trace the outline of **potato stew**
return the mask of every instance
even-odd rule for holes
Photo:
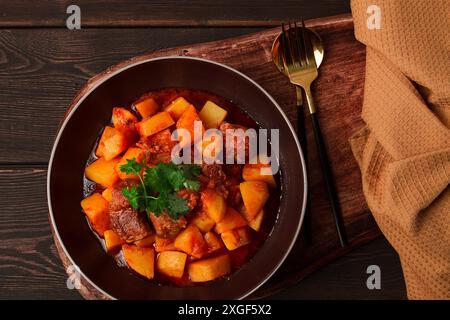
[[[278,175],[262,175],[259,170],[264,164],[208,164],[204,162],[197,164],[173,164],[170,152],[179,141],[173,141],[171,137],[173,131],[180,127],[192,133],[195,119],[201,123],[201,131],[214,127],[223,132],[230,128],[257,128],[256,123],[230,101],[204,91],[184,89],[165,89],[145,94],[130,105],[112,108],[112,122],[104,127],[88,160],[85,170],[85,193],[81,206],[91,227],[108,253],[115,257],[119,264],[126,266],[142,277],[161,283],[183,286],[207,282],[229,275],[238,269],[251,258],[266,239],[275,221],[280,198]],[[199,147],[194,141],[191,148]],[[204,140],[202,146],[212,141]]]

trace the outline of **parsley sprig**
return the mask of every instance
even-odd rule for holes
[[[177,219],[179,215],[183,215],[189,212],[187,200],[177,195],[177,191],[184,188],[198,191],[200,187],[198,177],[201,171],[200,167],[196,165],[176,165],[172,163],[167,164],[161,163],[154,167],[150,167],[141,162],[137,162],[135,158],[131,160],[127,159],[127,163],[120,166],[120,170],[127,174],[137,175],[141,183],[137,186],[122,188],[122,193],[128,200],[132,207],[148,214],[153,213],[156,217],[165,212],[173,219]]]

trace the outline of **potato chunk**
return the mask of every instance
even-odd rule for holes
[[[112,187],[109,187],[105,189],[102,193],[103,198],[109,202],[111,202],[112,198]]]
[[[220,234],[224,232],[243,227],[247,225],[247,221],[242,217],[242,215],[232,208],[228,207],[226,213],[224,217],[221,221],[217,223],[215,227],[215,231]]]
[[[219,126],[226,117],[227,115],[227,111],[220,107],[218,105],[211,101],[207,101],[203,107],[199,114],[199,116],[203,123],[206,129],[214,128],[218,128]]]
[[[139,247],[152,247],[155,242],[156,238],[155,234],[151,234],[143,239],[135,241],[134,244]]]
[[[166,106],[164,110],[168,112],[172,117],[176,122],[191,104],[184,98],[182,97],[178,97],[167,106]]]
[[[273,187],[271,188],[276,188],[276,183],[274,178],[273,175],[265,175],[261,174],[261,168],[270,168],[270,164],[245,164],[242,173],[244,181],[262,181],[268,184],[268,186]]]
[[[250,243],[251,241],[251,235],[250,231],[248,227],[244,227],[242,228],[241,228],[225,232],[221,234],[222,241],[223,241],[227,249],[231,251]]]
[[[217,192],[211,189],[207,189],[201,192],[201,199],[203,206],[204,210],[209,217],[217,223],[222,220],[226,213],[227,208],[225,199]]]
[[[190,279],[194,282],[205,282],[213,280],[225,275],[229,274],[231,271],[231,265],[229,256],[226,254],[220,256],[212,258],[196,261],[189,264],[188,268],[188,272]]]
[[[184,272],[187,256],[185,253],[177,251],[165,251],[160,253],[157,259],[156,267],[158,272],[167,276],[177,278],[181,278]]]
[[[141,162],[144,157],[145,153],[146,152],[142,149],[136,147],[132,147],[127,150],[120,160],[116,165],[115,169],[120,179],[124,180],[127,179],[132,179],[136,180],[140,178],[139,177],[133,174],[128,174],[124,172],[122,172],[120,168],[121,166],[126,164],[127,160],[131,160],[134,159],[138,162]]]
[[[207,251],[207,245],[199,229],[195,225],[191,224],[185,229],[179,233],[175,240],[174,244],[176,248],[196,258],[201,258]]]
[[[99,184],[105,188],[111,187],[115,183],[119,180],[119,178],[115,170],[115,167],[119,160],[118,158],[107,161],[103,156],[86,167],[85,172],[86,177],[91,180]]]
[[[105,244],[107,249],[108,253],[114,253],[119,250],[124,243],[124,241],[112,230],[106,230],[104,233]]]
[[[253,230],[258,231],[260,230],[265,213],[263,208],[254,218],[252,218],[250,217],[244,205],[242,205],[241,209],[240,207],[240,212],[242,215],[246,220],[248,224]]]
[[[144,119],[153,115],[161,108],[159,106],[153,98],[147,98],[143,100],[134,104],[134,105],[136,109],[142,117]]]
[[[154,275],[155,252],[153,248],[139,247],[133,245],[123,244],[122,248],[125,260],[129,267],[136,272],[141,275],[149,279],[153,279]]]
[[[174,121],[168,112],[163,111],[156,114],[149,118],[143,120],[136,125],[139,133],[142,137],[150,136],[167,128],[171,126],[175,123]]]
[[[265,204],[269,197],[269,192],[268,187],[266,183],[261,181],[249,181],[240,183],[240,189],[243,201],[246,208],[248,212],[250,219],[253,219],[263,208]]]
[[[205,242],[207,243],[208,249],[208,253],[213,253],[218,251],[224,248],[224,244],[223,243],[214,232],[207,232],[204,236]]]
[[[202,212],[200,212],[195,215],[191,222],[199,228],[204,233],[209,231],[214,227],[215,223],[215,221],[209,217],[206,213]]]
[[[88,218],[93,229],[103,238],[105,231],[111,228],[108,208],[109,204],[99,193],[94,193],[81,201],[81,206],[83,210]]]
[[[168,239],[157,236],[155,238],[155,251],[159,253],[165,251],[170,251],[177,250],[175,247],[174,243],[174,239]]]

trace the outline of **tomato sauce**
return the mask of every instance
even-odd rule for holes
[[[139,114],[135,107],[135,104],[149,98],[153,98],[159,106],[163,109],[178,97],[183,97],[188,101],[199,111],[208,100],[213,102],[227,111],[226,121],[230,123],[240,125],[249,128],[257,129],[261,127],[241,108],[231,101],[206,91],[181,88],[169,88],[156,91],[148,92],[129,104],[129,106],[120,106],[126,108],[139,118]],[[276,188],[271,188],[269,198],[264,206],[265,214],[261,227],[258,231],[251,230],[252,241],[248,244],[232,251],[228,251],[225,247],[219,251],[205,257],[207,258],[219,255],[228,252],[231,261],[232,271],[227,277],[232,276],[232,273],[249,261],[263,244],[270,234],[278,215],[281,193],[280,189],[282,176],[280,167],[280,171],[274,176],[277,186]],[[158,273],[155,269],[155,276],[153,280],[160,284],[182,286],[198,285],[202,283],[194,283],[190,280],[186,270],[181,278],[171,278]],[[84,176],[84,198],[96,192],[100,193],[105,189],[94,182],[89,180]],[[101,134],[100,131],[99,138],[93,147],[86,164],[87,166],[99,158],[95,154]],[[114,257],[119,266],[127,266],[121,249]],[[105,240],[96,234],[93,230],[103,248],[106,250]],[[197,260],[189,255],[187,263]],[[242,179],[242,177],[227,177],[230,179]],[[186,218],[188,223],[192,217],[188,214]]]

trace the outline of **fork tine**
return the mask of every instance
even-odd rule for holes
[[[282,47],[281,54],[282,62],[285,69],[287,70],[287,68],[288,60],[287,62],[288,57],[286,57],[286,54],[290,55],[289,54],[287,48],[287,44],[286,33],[284,25],[284,23],[282,23],[282,27],[281,25],[282,31],[280,39],[280,43]]]
[[[302,49],[300,41],[301,40],[299,34],[297,27],[297,24],[294,20],[294,30],[295,46],[297,51],[297,55],[299,58],[299,64],[302,65],[300,66],[305,65],[302,55]]]
[[[291,56],[291,52],[289,46],[289,36],[288,38],[289,33],[288,29],[284,29],[284,42],[286,58],[287,62],[290,63],[292,61],[293,57]]]
[[[308,60],[308,64],[310,64],[316,67],[315,57],[314,55],[314,51],[312,47],[311,39],[307,30],[305,26],[304,20],[302,18],[302,30],[304,34],[306,56]]]
[[[290,49],[290,53],[292,58],[292,63],[295,67],[298,63],[298,66],[300,66],[300,63],[298,59],[296,58],[297,56],[295,52],[295,38],[293,35],[293,27],[291,23],[291,21],[289,21],[288,40]]]
[[[291,27],[291,34],[292,50],[294,53],[295,60],[296,64],[300,67],[302,65],[301,60],[299,57],[298,47],[296,35],[295,28],[295,21],[293,21]]]
[[[304,54],[306,65],[309,65],[308,53],[306,41],[306,31],[303,18],[302,19],[301,31],[301,35],[302,53]]]

